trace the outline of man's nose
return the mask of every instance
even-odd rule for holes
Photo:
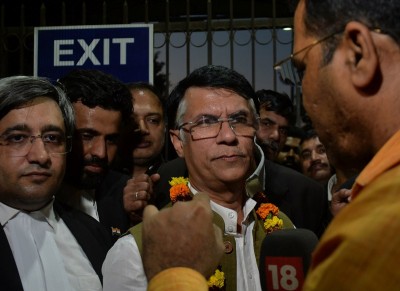
[[[103,138],[97,137],[92,141],[90,149],[90,153],[92,156],[96,156],[100,158],[105,158],[107,154],[107,146],[106,142]]]

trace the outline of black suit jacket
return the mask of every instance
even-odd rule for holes
[[[123,205],[123,192],[127,182],[131,177],[116,171],[110,170],[103,181],[97,189],[95,195],[97,203],[97,208],[100,223],[105,226],[105,227],[111,236],[114,242],[131,227],[129,217],[125,211]]]
[[[305,228],[313,231],[320,238],[326,226],[326,218],[328,210],[328,201],[323,186],[315,181],[296,171],[287,167],[280,165],[269,160],[265,160],[265,167],[266,179],[265,184],[265,193],[272,203],[273,203],[290,218],[297,228]]]
[[[95,220],[91,217],[81,212],[59,202],[55,200],[54,205],[54,210],[63,220],[82,248],[100,279],[102,281],[101,267],[107,253],[112,244],[109,236],[103,227]],[[3,290],[23,291],[21,280],[18,271],[12,252],[3,228],[0,228],[0,255],[1,259],[0,268],[0,278],[2,289]]]
[[[328,202],[323,188],[320,184],[305,176],[289,168],[280,165],[266,159],[265,164],[265,193],[272,203],[278,206],[292,221],[297,228],[305,228],[311,230],[318,236],[322,234],[326,225],[326,213],[328,209]],[[188,172],[185,163],[183,159],[177,158],[161,166],[158,172],[161,177],[159,182],[155,185],[154,192],[156,193],[155,204],[159,209],[170,202],[169,193],[170,186],[168,182],[172,177],[180,177],[178,176],[188,177]]]

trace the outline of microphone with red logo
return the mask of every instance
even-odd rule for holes
[[[294,291],[301,290],[304,282],[304,279],[311,262],[311,255],[318,242],[318,238],[312,231],[305,229],[284,229],[275,231],[267,235],[262,243],[260,259],[260,277],[262,290],[272,291]]]

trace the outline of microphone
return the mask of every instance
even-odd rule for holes
[[[284,229],[277,230],[267,235],[264,239],[261,247],[260,262],[260,267],[259,267],[262,290],[272,291],[294,291],[301,290],[304,282],[304,279],[311,262],[311,255],[318,242],[318,238],[312,231],[305,229]]]

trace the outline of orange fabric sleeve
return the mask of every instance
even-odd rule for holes
[[[159,273],[150,280],[148,287],[148,291],[182,291],[180,290],[189,291],[207,291],[208,289],[207,281],[205,279],[200,273],[192,269],[188,268],[180,267],[176,267],[165,270]]]

